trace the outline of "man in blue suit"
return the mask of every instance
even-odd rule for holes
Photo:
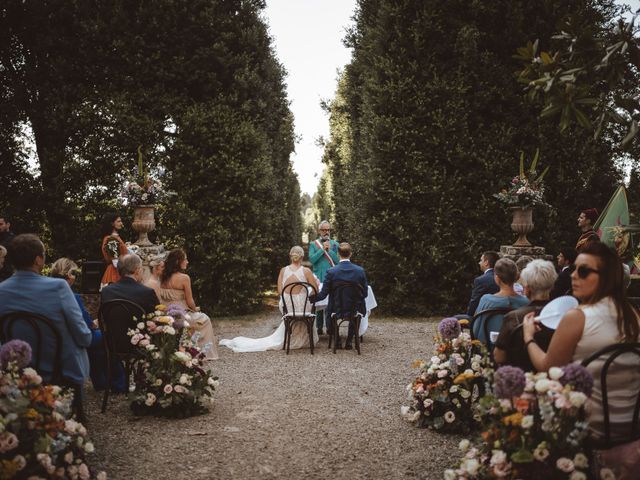
[[[36,235],[24,234],[15,237],[9,246],[8,255],[16,270],[11,277],[0,283],[0,316],[13,312],[22,311],[43,315],[52,321],[60,333],[62,340],[62,372],[64,377],[81,386],[89,373],[89,362],[86,349],[91,343],[92,337],[91,332],[84,320],[80,309],[72,291],[67,282],[63,279],[45,277],[40,274],[45,263],[45,252],[44,245]],[[44,326],[43,331],[42,359],[39,373],[45,381],[49,381],[53,372],[54,340],[48,333],[48,329]],[[23,339],[35,347],[35,342],[29,340],[34,338],[34,330],[17,322],[13,330],[16,337]]]
[[[338,252],[339,263],[327,271],[321,290],[317,295],[309,297],[314,303],[325,298],[330,294],[325,316],[329,330],[331,331],[332,321],[332,313],[338,316],[347,314],[353,311],[358,311],[364,315],[366,312],[365,301],[368,291],[368,285],[364,269],[350,261],[351,253],[351,247],[349,243],[345,242],[339,244]],[[343,295],[341,299],[336,299],[335,291],[336,287],[339,282],[351,282],[361,286],[361,292],[356,292],[352,289],[349,289],[350,295]],[[352,325],[350,323],[345,348],[347,350],[352,349],[352,341],[355,333]],[[335,339],[337,348],[341,348],[339,336]]]
[[[140,283],[143,277],[143,263],[139,256],[135,254],[126,254],[119,258],[118,263],[118,272],[122,278],[118,282],[109,284],[102,289],[101,294],[101,302],[105,302],[113,300],[122,299],[128,300],[141,306],[146,313],[154,312],[155,306],[160,303],[154,290]]]
[[[498,253],[494,251],[486,251],[481,255],[479,263],[480,269],[482,270],[483,274],[475,278],[473,284],[473,288],[467,310],[467,315],[471,317],[475,314],[481,297],[485,294],[491,294],[499,292],[499,288],[495,281],[493,269],[499,257]]]

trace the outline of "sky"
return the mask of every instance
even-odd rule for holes
[[[351,19],[355,10],[356,0],[267,0],[265,16],[278,58],[288,72],[286,81],[290,107],[294,115],[295,132],[298,137],[295,153],[292,157],[294,169],[298,174],[301,190],[312,195],[316,190],[323,168],[321,160],[323,149],[314,143],[320,136],[328,138],[329,130],[328,116],[320,107],[321,99],[329,100],[333,98],[337,84],[338,70],[350,62],[351,52],[342,43],[347,27],[353,23]]]

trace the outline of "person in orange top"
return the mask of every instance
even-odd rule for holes
[[[109,213],[104,215],[102,221],[100,229],[100,236],[102,236],[102,241],[101,248],[104,260],[107,265],[101,281],[101,288],[108,284],[117,282],[121,279],[117,269],[117,258],[128,253],[128,249],[118,233],[123,227],[123,223],[119,214],[115,213]],[[117,242],[117,254],[115,254],[114,249],[110,246],[114,246]]]

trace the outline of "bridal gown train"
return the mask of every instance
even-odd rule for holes
[[[235,352],[257,352],[261,351],[282,349],[284,342],[285,326],[283,320],[276,330],[270,336],[259,338],[251,338],[242,336],[231,339],[224,339],[220,341],[219,345],[228,347]],[[290,349],[309,348],[309,339],[307,329],[305,324],[301,322],[296,322],[293,326]],[[295,270],[287,266],[283,274],[283,282],[282,287],[293,282],[288,282],[291,276],[295,277],[294,281],[306,282],[302,266]],[[291,301],[288,294],[285,297],[288,311],[292,311],[292,306],[295,307],[295,312],[302,312],[305,307],[304,303],[307,295],[304,293],[292,295],[294,305],[290,305]],[[317,332],[313,328],[314,340],[314,344],[318,341]],[[308,301],[306,307],[306,313],[311,311],[311,305]],[[280,308],[282,312],[282,306]]]

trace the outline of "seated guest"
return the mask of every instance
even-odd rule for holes
[[[161,277],[164,270],[164,261],[165,255],[157,255],[152,257],[149,263],[150,271],[150,275],[144,283],[145,286],[151,288],[155,291],[158,298],[161,299]]]
[[[552,262],[537,259],[530,262],[521,272],[520,279],[523,285],[525,296],[530,300],[528,304],[504,315],[501,329],[493,351],[494,358],[497,363],[510,365],[519,367],[525,371],[530,371],[534,370],[524,346],[522,323],[524,317],[528,312],[533,312],[537,315],[540,311],[549,301],[549,293],[555,282],[557,275]],[[535,335],[536,341],[542,349],[546,350],[554,331],[542,326],[542,330]]]
[[[515,262],[517,269],[518,273],[518,277],[514,285],[514,290],[518,295],[525,296],[523,287],[519,280],[520,278],[520,274],[533,259],[531,256],[523,255],[518,258]]]
[[[474,279],[472,291],[467,310],[467,315],[471,318],[475,314],[481,297],[486,294],[490,294],[498,292],[499,288],[494,279],[493,269],[499,258],[498,253],[491,251],[487,251],[482,254],[478,263],[480,268],[483,273]]]
[[[494,274],[495,283],[499,286],[499,291],[494,294],[484,294],[480,300],[476,313],[491,309],[506,308],[517,309],[529,303],[526,297],[518,295],[514,290],[513,286],[517,276],[517,268],[515,264],[512,260],[506,258],[502,258],[495,263]],[[485,315],[480,315],[473,323],[473,331],[474,337],[484,343],[488,343],[489,339],[485,338],[484,329]],[[488,318],[489,324],[489,332],[494,331],[499,331],[502,324],[502,315],[492,315]]]
[[[120,257],[118,263],[118,273],[121,279],[104,287],[101,292],[101,302],[103,303],[111,300],[124,299],[135,303],[141,306],[146,313],[154,312],[155,306],[160,303],[154,290],[145,286],[141,283],[143,276],[143,264],[141,258],[134,254],[127,254]]]
[[[218,358],[217,343],[210,318],[202,312],[195,302],[193,297],[190,277],[185,272],[189,263],[186,253],[181,249],[173,249],[167,256],[161,277],[160,294],[160,300],[165,304],[178,304],[189,310],[188,319],[191,328],[199,333],[198,345],[206,354],[206,358],[212,360]]]
[[[574,263],[577,254],[574,249],[568,248],[562,248],[557,257],[557,262],[560,272],[554,285],[550,293],[550,299],[552,300],[558,297],[566,295],[571,295],[571,272],[569,267]]]
[[[638,313],[627,300],[623,286],[622,264],[616,252],[601,242],[589,242],[578,254],[572,276],[573,295],[581,301],[581,305],[568,311],[561,320],[546,353],[537,344],[534,336],[536,329],[532,313],[525,316],[523,327],[525,344],[532,363],[537,370],[544,371],[552,367],[581,361],[600,349],[613,344],[638,342],[640,323]],[[619,356],[609,370],[607,378],[611,438],[613,443],[629,434],[640,383],[640,370],[637,356]],[[601,389],[599,379],[604,360],[600,358],[587,366],[595,380],[592,394],[587,405],[587,418],[592,436],[598,438],[604,436],[604,421]],[[640,439],[620,447],[627,452],[635,452],[635,458],[629,460],[633,463],[626,478],[635,478],[640,464]]]
[[[1,245],[0,246],[0,272],[3,268],[4,264],[7,253],[7,251],[5,247]],[[0,277],[0,281],[4,280],[4,278]]]
[[[99,330],[97,320],[93,320],[84,305],[82,298],[79,294],[74,293],[75,298],[82,313],[83,318],[87,326],[91,330],[92,338],[91,343],[87,350],[89,358],[90,368],[90,376],[95,390],[99,391],[106,387],[106,355],[103,342],[102,332]],[[79,271],[78,267],[72,260],[63,257],[55,261],[51,268],[50,277],[64,279],[71,288],[75,282],[76,276]],[[116,361],[114,364],[114,370],[115,374],[111,386],[112,390],[119,392],[126,392],[124,375],[124,371],[120,363]]]
[[[326,311],[326,318],[329,331],[331,331],[332,325],[332,314],[336,314],[339,319],[341,315],[351,313],[354,309],[364,315],[366,311],[365,299],[368,293],[368,285],[364,269],[350,261],[351,253],[351,245],[345,241],[339,244],[338,253],[340,260],[338,264],[327,271],[321,290],[317,295],[312,295],[308,298],[314,303],[325,298],[329,295],[329,302]],[[333,292],[338,282],[352,282],[360,285],[362,289],[362,297],[358,298],[342,298],[341,302],[337,302]],[[346,340],[345,349],[352,349],[352,340],[355,334],[353,324],[349,323],[348,335]],[[341,348],[339,335],[335,340],[337,348]],[[339,307],[335,304],[340,303]]]
[[[36,235],[24,234],[15,237],[8,248],[8,257],[17,270],[12,276],[0,284],[0,317],[12,312],[26,311],[42,315],[51,320],[61,335],[62,343],[62,375],[77,385],[82,385],[89,372],[89,361],[86,348],[90,346],[92,339],[91,331],[83,319],[81,311],[71,289],[65,280],[45,277],[40,274],[45,263],[45,252],[44,245]],[[49,333],[47,327],[43,327],[42,351],[41,364],[39,373],[45,381],[50,381],[54,366],[54,339]],[[17,322],[14,331],[17,337],[25,340],[35,348],[34,330]]]

